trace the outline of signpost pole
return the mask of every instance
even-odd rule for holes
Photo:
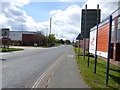
[[[107,63],[106,70],[106,86],[108,86],[108,82],[109,74],[109,70],[110,58],[110,54],[111,42],[111,33],[112,21],[112,15],[110,15],[109,20],[110,24],[109,29],[109,34],[108,47],[108,56],[107,61],[106,65]]]
[[[78,58],[79,60],[80,49],[79,50],[80,46],[80,40],[78,40]]]
[[[90,29],[89,31],[89,35],[88,39],[89,37],[88,44],[88,66],[89,68],[89,63],[90,55],[89,48],[90,44],[89,46],[90,40]]]
[[[95,53],[94,66],[94,72],[96,75],[96,71],[97,61],[97,47],[98,35],[98,25],[99,13],[99,5],[97,5],[97,26],[96,39],[96,44]]]
[[[85,10],[85,24],[84,37],[84,51],[83,56],[83,60],[85,60],[85,55],[86,43],[86,24],[87,12],[87,5],[86,3]]]

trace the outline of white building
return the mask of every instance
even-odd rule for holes
[[[15,41],[22,41],[22,34],[35,34],[35,32],[23,31],[10,31],[10,35],[9,36],[10,40]]]

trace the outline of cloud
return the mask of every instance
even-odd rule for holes
[[[32,17],[27,15],[26,12],[18,8],[18,7],[22,7],[27,4],[29,4],[29,0],[14,0],[12,1],[6,0],[0,5],[2,5],[2,9],[1,7],[2,12],[0,14],[0,18],[4,19],[1,21],[0,22],[1,22],[0,25],[2,24],[2,27],[0,28],[5,27],[9,27],[10,25],[11,29],[12,30],[23,30],[21,29],[26,30],[37,30],[35,29],[40,27],[38,27],[39,23],[36,23]],[[4,24],[2,23],[3,21],[4,23]]]
[[[18,8],[19,5],[21,7],[26,4],[25,2],[25,4],[18,2],[18,4],[16,3],[6,2],[2,2],[2,14],[0,14],[0,18],[4,18],[3,19],[1,22],[2,25],[4,20],[5,25],[4,23],[3,27],[9,27],[10,25],[12,31],[13,30],[20,30],[24,29],[22,30],[34,31],[38,30],[43,32],[48,35],[49,29],[49,21],[42,22],[38,22],[34,21],[34,19],[26,14],[26,12]],[[73,36],[75,37],[78,32],[79,34],[80,28],[80,23],[79,25],[80,19],[80,12],[78,11],[81,11],[80,7],[76,5],[73,5],[69,7],[65,10],[54,10],[50,12],[50,14],[52,17],[52,33],[57,35],[55,36],[58,38],[69,39],[71,39],[74,38],[69,36]]]
[[[49,13],[52,15],[53,26],[52,31],[53,32],[58,34],[58,38],[62,38],[64,39],[68,38],[67,39],[73,40],[73,37],[77,37],[76,36],[80,31],[80,15],[81,9],[80,7],[76,5],[73,5],[67,8],[68,9],[61,11],[63,10],[54,10]]]
[[[4,2],[6,4],[12,4],[14,7],[14,5],[17,6],[22,7],[27,4],[29,4],[30,0],[2,0],[2,2]]]

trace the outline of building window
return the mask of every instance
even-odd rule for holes
[[[111,42],[114,42],[114,35],[115,25],[115,21],[113,19],[112,23],[112,27],[111,38]]]
[[[120,17],[118,17],[118,21],[117,28],[117,42],[120,42]]]

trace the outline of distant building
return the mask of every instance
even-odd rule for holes
[[[26,43],[25,45],[30,45],[31,46],[31,45],[34,45],[34,43],[32,42],[34,40],[31,37],[28,37],[32,35],[32,36],[35,36],[35,32],[30,32],[30,31],[10,31],[10,34],[9,37],[11,41],[11,45],[24,45],[24,43]],[[30,44],[25,42],[28,42],[28,41],[25,40],[25,38],[29,38],[29,42],[33,43],[33,44]],[[28,36],[24,36],[24,35],[28,35]],[[24,37],[23,36],[24,36]]]
[[[9,41],[10,43],[10,45],[15,45],[20,46],[18,45],[31,46],[35,46],[33,45],[37,46],[46,45],[45,36],[39,32],[24,31],[11,31],[7,28],[2,28],[1,30],[0,28],[1,36],[0,34],[0,39],[3,40],[6,42],[5,40]],[[3,45],[3,41],[2,42]]]

